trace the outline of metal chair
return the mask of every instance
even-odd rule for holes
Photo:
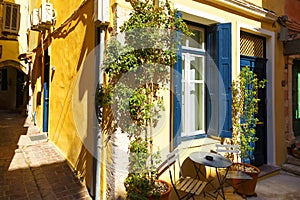
[[[164,171],[169,170],[169,172],[171,183],[176,194],[179,200],[184,199],[189,199],[192,198],[193,200],[195,195],[200,195],[207,183],[207,182],[189,177],[185,177],[183,176],[179,159],[179,153],[178,149],[175,149],[175,150],[167,155],[167,157],[166,161],[161,164],[158,169],[158,173],[159,177]],[[177,181],[176,179],[176,168],[174,164],[177,162],[178,163],[179,175],[179,177]],[[173,166],[173,172],[172,174],[171,166]]]
[[[215,153],[219,153],[217,154],[224,153],[231,153],[235,154],[235,155],[238,160],[238,155],[240,151],[240,147],[239,145],[221,144],[216,144],[216,148]],[[226,179],[238,179],[242,181],[239,183],[243,183],[243,181],[249,180],[253,178],[244,172],[239,170],[231,170],[231,169],[227,172],[226,177]],[[237,189],[238,188],[234,188],[233,185],[231,185],[234,189],[234,193]]]

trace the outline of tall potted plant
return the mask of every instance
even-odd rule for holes
[[[233,163],[234,170],[242,170],[253,178],[250,180],[233,180],[234,187],[236,188],[238,193],[242,194],[243,196],[247,196],[256,195],[255,190],[257,180],[260,170],[256,167],[250,164],[249,163],[253,156],[252,152],[253,152],[255,146],[255,142],[259,139],[256,136],[256,122],[259,120],[255,117],[258,110],[258,103],[260,100],[258,97],[258,88],[264,88],[267,80],[259,80],[256,74],[252,71],[250,67],[246,66],[242,68],[240,73],[237,79],[233,81],[232,88],[232,110],[233,132],[232,137],[227,143],[239,145],[240,149],[239,155],[241,159],[241,163]],[[232,159],[233,159],[233,155],[227,155]]]
[[[122,131],[128,135],[130,141],[129,148],[129,173],[124,183],[127,193],[127,199],[146,199],[150,198],[158,199],[162,197],[161,190],[163,184],[159,181],[156,171],[156,167],[160,160],[159,151],[155,152],[153,145],[153,131],[157,124],[160,117],[160,111],[164,109],[163,104],[163,99],[161,91],[165,84],[169,82],[171,69],[176,59],[176,50],[178,43],[176,42],[177,32],[189,34],[187,26],[180,17],[176,17],[175,12],[168,2],[155,5],[153,1],[149,0],[143,1],[129,0],[133,9],[129,19],[121,26],[121,32],[124,33],[124,43],[117,40],[111,40],[107,46],[105,54],[106,58],[104,63],[105,69],[108,79],[108,83],[100,91],[102,102],[110,107],[110,112],[113,116],[112,124],[114,124],[111,133],[116,128],[121,128]],[[171,191],[170,187],[165,190]]]

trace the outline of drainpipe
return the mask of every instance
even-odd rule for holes
[[[100,86],[103,82],[103,69],[102,71],[103,66],[105,42],[105,32],[109,23],[110,17],[110,0],[94,0],[94,18],[96,34],[95,35],[95,55],[96,59],[95,72],[96,75],[95,80],[95,88],[96,90],[98,83]],[[99,123],[96,118],[95,122],[98,123],[94,126],[98,128],[94,131],[94,152],[93,165],[95,174],[93,174],[92,180],[94,180],[93,184],[94,188],[93,187],[92,194],[94,194],[95,200],[101,200],[100,194],[101,176],[101,155],[102,139],[102,135],[101,124],[99,127]]]
[[[95,131],[94,138],[95,143],[94,146],[95,147],[94,152],[94,158],[93,160],[95,168],[95,173],[94,178],[95,182],[95,186],[94,190],[95,200],[100,200],[100,195],[101,165],[101,149],[102,145],[101,143],[102,139],[102,135],[101,124],[99,126],[99,122],[96,120],[97,125],[96,123],[97,130]],[[104,48],[105,38],[105,34],[106,26],[101,26],[96,28],[96,40],[98,44],[96,47],[97,49],[95,50],[96,54],[96,67],[95,71],[98,71],[95,73],[99,76],[96,79],[96,87],[97,89],[97,85],[102,85],[103,83],[103,69],[102,71],[103,66]]]

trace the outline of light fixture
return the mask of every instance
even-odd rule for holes
[[[32,61],[33,52],[25,52],[27,53],[23,53],[18,56],[18,59],[21,61],[25,61],[26,64],[29,63],[33,62]]]

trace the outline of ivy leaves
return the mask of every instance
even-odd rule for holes
[[[176,11],[172,10],[168,3],[160,3],[159,7],[148,1],[144,2],[131,0],[130,2],[133,8],[130,18],[121,27],[121,34],[117,37],[110,40],[106,47],[105,54],[104,68],[108,78],[108,83],[104,91],[103,96],[106,100],[107,105],[112,106],[114,111],[113,113],[115,122],[123,131],[128,133],[130,137],[138,137],[139,132],[145,131],[150,122],[155,126],[160,116],[159,111],[164,109],[162,96],[160,95],[160,91],[164,86],[170,82],[170,72],[176,60],[176,53],[178,42],[178,32],[190,35],[187,26],[181,18],[175,17]]]
[[[241,151],[240,155],[243,161],[248,158],[252,159],[251,158],[251,153],[254,149],[254,143],[259,139],[255,136],[256,132],[256,122],[259,120],[254,116],[258,111],[258,103],[260,100],[258,97],[258,90],[265,87],[266,83],[266,79],[260,80],[258,79],[256,74],[250,69],[251,68],[247,66],[243,67],[237,80],[233,82],[232,93],[232,108],[233,124],[233,135],[232,139],[234,144],[240,144]]]
[[[101,92],[103,105],[110,107],[113,114],[113,126],[120,127],[122,131],[127,133],[131,142],[129,146],[129,173],[124,183],[127,193],[128,199],[148,199],[149,194],[153,194],[155,190],[155,179],[157,179],[155,167],[160,160],[159,152],[153,154],[153,130],[157,125],[160,118],[160,111],[164,110],[163,94],[161,91],[169,84],[171,71],[176,59],[176,53],[179,40],[181,34],[191,35],[187,26],[181,18],[175,17],[175,12],[168,3],[160,3],[160,5],[156,5],[150,0],[143,1],[133,0],[129,0],[133,8],[130,18],[120,27],[121,33],[115,38],[111,39],[107,45],[105,53],[104,69],[107,76],[107,84],[103,87]]]

